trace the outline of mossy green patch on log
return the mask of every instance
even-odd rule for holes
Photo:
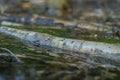
[[[120,43],[120,40],[112,39],[99,38],[97,39],[96,40],[96,41],[109,43]]]
[[[28,54],[32,53],[33,54],[37,53],[35,50],[27,46],[22,43],[21,44],[21,40],[20,42],[19,40],[7,35],[5,35],[1,33],[0,34],[0,47],[6,48],[10,49],[13,53],[18,54]]]
[[[55,36],[67,38],[70,38],[71,33],[69,32],[65,29],[60,27],[50,26],[40,26],[32,27],[18,26],[9,26],[9,27],[23,30],[32,31],[43,33],[45,33]],[[80,33],[80,36],[79,34],[77,39],[80,39],[87,40],[100,42],[111,43],[120,43],[120,40],[114,39],[100,38],[92,38],[94,37],[91,38],[86,36],[89,36],[90,33],[86,32],[87,33]]]
[[[31,31],[39,32],[42,33],[46,33],[51,35],[60,37],[69,38],[70,36],[70,32],[69,32],[64,28],[53,26],[38,26],[32,27],[20,26],[21,27],[17,26],[8,26],[12,28],[13,28],[26,30]]]
[[[58,56],[51,55],[54,53],[50,53],[44,50],[41,50],[39,51],[27,46],[28,45],[23,44],[20,40],[11,36],[6,35],[2,33],[0,33],[0,48],[6,48],[10,50],[15,54],[22,55],[19,57],[23,58],[21,56],[23,55],[28,57],[25,57],[25,60],[27,58],[31,58],[28,56],[36,57],[36,59],[39,58],[42,60],[44,57],[46,61],[47,60],[52,60],[56,57]],[[4,52],[6,51],[0,50],[0,52]]]
[[[106,43],[110,43],[111,44],[116,43],[117,44],[118,43],[119,45],[120,41],[120,40],[112,39],[100,38],[93,38],[83,37],[85,38],[80,38],[82,39],[90,41],[102,42]]]

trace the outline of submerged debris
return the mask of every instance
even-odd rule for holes
[[[15,62],[20,63],[21,61],[13,52],[6,48],[0,48],[2,50],[7,51],[7,54],[0,54],[0,56],[3,56],[5,58],[10,57],[11,58],[10,61],[7,62],[13,62],[11,61],[13,57],[15,60]]]

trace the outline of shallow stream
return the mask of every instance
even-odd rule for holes
[[[99,67],[90,67],[87,65],[80,64],[77,66],[73,65],[73,63],[71,62],[65,63],[67,62],[62,59],[52,59],[52,57],[44,56],[44,58],[39,56],[40,57],[38,57],[31,55],[27,56],[29,57],[20,58],[22,61],[22,63],[10,63],[12,62],[2,63],[1,61],[0,66],[0,80],[120,80],[120,71],[117,69],[110,69]]]

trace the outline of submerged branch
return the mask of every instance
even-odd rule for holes
[[[22,61],[13,53],[13,52],[6,48],[0,48],[2,50],[4,50],[8,52],[11,56],[15,58],[18,63]]]

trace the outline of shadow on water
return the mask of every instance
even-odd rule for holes
[[[70,63],[71,64],[66,64],[65,62],[57,60],[54,60],[46,59],[46,61],[41,59],[35,58],[34,59],[32,55],[32,58],[22,58],[20,59],[24,62],[20,64],[1,63],[0,64],[0,80],[120,80],[120,71],[116,69],[107,69],[100,67],[88,67],[90,66],[79,64],[81,65],[76,66],[75,66]],[[82,65],[83,66],[78,68],[78,66],[81,66]]]

